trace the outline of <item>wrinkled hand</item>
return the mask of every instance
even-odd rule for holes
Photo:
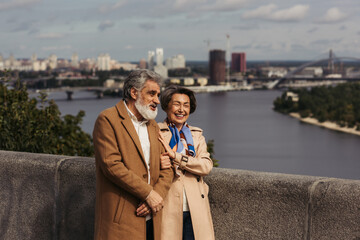
[[[143,202],[143,204],[142,202],[136,210],[136,215],[139,217],[145,217],[151,213],[151,210],[149,206],[146,202]]]
[[[174,159],[175,157],[175,153],[170,147],[167,143],[165,143],[164,139],[161,132],[159,132],[159,141],[161,142],[165,149],[171,159]]]
[[[163,199],[156,191],[152,190],[146,200],[145,200],[147,204],[148,204],[151,209],[153,213],[157,213],[159,211],[163,208]]]
[[[162,154],[161,153],[160,160],[161,169],[167,169],[171,168],[171,163],[170,159],[169,154],[170,153],[166,152]]]

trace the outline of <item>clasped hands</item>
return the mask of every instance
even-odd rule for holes
[[[144,202],[142,202],[136,210],[136,215],[140,217],[144,217],[150,214],[151,213],[156,213],[162,209],[163,207],[163,199],[156,191],[152,190]]]
[[[151,213],[155,213],[159,211],[163,208],[163,199],[156,191],[152,190],[146,200],[140,204],[136,211],[136,215],[140,217],[144,217],[150,214]],[[175,159],[175,152],[171,149],[169,145],[165,143],[163,136],[159,132],[159,140],[162,144],[164,147],[166,151],[165,153],[161,154],[160,159],[160,161],[161,169],[166,169],[171,168],[171,159]]]

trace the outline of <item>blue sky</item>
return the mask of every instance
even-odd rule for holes
[[[222,0],[116,0],[112,1],[76,0],[0,0],[0,54],[7,59],[11,53],[17,58],[29,58],[34,52],[41,58],[45,58],[54,53],[59,57],[70,59],[72,54],[76,52],[80,58],[95,57],[102,53],[109,53],[112,58],[121,61],[136,61],[147,57],[147,52],[162,46],[165,58],[178,54],[184,54],[187,60],[208,60],[208,49],[226,49],[226,35],[229,34],[231,52],[246,52],[248,60],[316,60],[331,49],[339,56],[360,57],[360,4],[359,0]]]

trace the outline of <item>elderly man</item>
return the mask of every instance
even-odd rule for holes
[[[157,106],[159,102],[161,76],[149,70],[138,70],[130,73],[124,84],[123,94],[124,100],[119,101],[115,106],[101,112],[96,121],[93,134],[96,164],[96,198],[95,221],[95,239],[99,240],[112,239],[160,239],[160,229],[163,201],[171,184],[173,177],[172,169],[160,170],[160,157],[167,158],[166,154],[161,155],[164,151],[159,139],[159,129],[157,124],[154,120],[157,114]]]

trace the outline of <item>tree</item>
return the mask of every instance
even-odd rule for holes
[[[76,116],[68,115],[62,117],[58,107],[53,100],[48,101],[46,93],[41,93],[38,100],[34,98],[29,98],[26,87],[21,85],[19,79],[16,85],[12,90],[7,86],[5,81],[0,82],[0,149],[5,150],[55,154],[78,156],[93,156],[92,139],[90,135],[82,131],[80,125],[85,114],[85,111],[80,111]],[[6,71],[3,76],[6,80]]]
[[[334,87],[313,87],[310,91],[305,89],[298,91],[299,99],[298,105],[293,104],[289,104],[288,100],[285,97],[285,92],[281,98],[277,98],[274,102],[274,110],[284,113],[295,111],[300,113],[301,117],[313,117],[319,120],[320,122],[329,121],[335,122],[342,127],[349,127],[351,128],[356,127],[357,130],[360,130],[360,83],[343,83],[345,84],[340,84]]]
[[[211,158],[213,162],[213,166],[216,167],[220,166],[219,165],[218,160],[214,158],[214,141],[215,140],[212,139],[208,140],[207,145],[207,150],[210,154],[210,158]]]

